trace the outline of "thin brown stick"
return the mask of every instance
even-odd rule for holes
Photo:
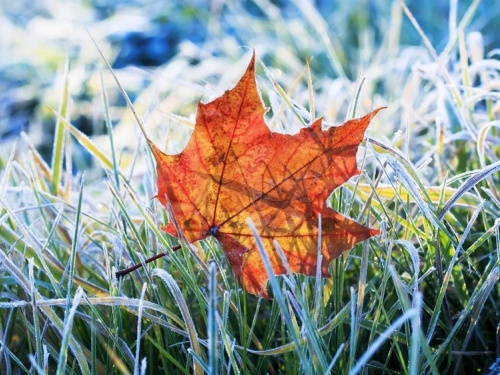
[[[135,265],[125,269],[117,271],[115,274],[117,278],[119,278],[128,274],[138,269],[144,265],[148,263],[152,262],[163,257],[164,256],[168,254],[166,253],[161,253],[147,259],[143,262],[135,264]],[[181,248],[181,245],[176,245],[172,247],[172,250],[175,251]]]

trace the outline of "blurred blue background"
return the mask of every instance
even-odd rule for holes
[[[0,136],[3,144],[17,138],[22,131],[29,133],[32,141],[45,156],[50,155],[55,120],[46,109],[46,105],[56,109],[59,105],[64,63],[68,58],[71,72],[71,122],[88,135],[103,134],[105,129],[95,107],[100,108],[99,95],[92,78],[103,65],[87,32],[91,33],[117,72],[125,72],[122,76],[132,97],[136,97],[158,77],[152,71],[182,56],[187,69],[198,65],[209,56],[223,57],[227,62],[236,61],[250,49],[256,47],[266,64],[280,68],[289,63],[297,67],[312,59],[311,67],[316,81],[324,77],[336,78],[340,72],[332,64],[322,36],[329,41],[347,79],[356,80],[363,63],[369,64],[371,54],[386,40],[395,18],[402,20],[396,42],[400,46],[423,46],[422,40],[405,15],[394,18],[401,11],[397,1],[354,1],[216,0],[163,1],[137,0],[76,0],[69,2],[58,0],[0,2]],[[446,47],[450,39],[450,22],[462,20],[472,1],[411,0],[405,1],[438,53]],[[481,0],[466,31],[480,31],[483,37],[484,50],[495,55],[495,49],[500,47],[500,4],[494,0]],[[117,95],[111,97],[111,106],[124,107],[122,99]],[[193,76],[193,84],[203,84],[205,77]],[[316,22],[318,15],[325,25]],[[184,82],[191,78],[188,72]]]

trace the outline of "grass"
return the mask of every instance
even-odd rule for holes
[[[47,164],[26,135],[12,151],[0,150],[0,373],[137,374],[210,373],[273,374],[445,374],[483,373],[499,357],[500,273],[500,178],[498,61],[480,53],[480,34],[466,34],[480,3],[475,0],[461,18],[453,20],[448,44],[438,54],[410,10],[398,1],[386,12],[388,26],[380,40],[366,28],[360,30],[356,47],[345,47],[328,32],[327,21],[313,8],[297,0],[300,22],[288,28],[271,2],[256,1],[269,20],[266,24],[234,5],[233,22],[242,22],[259,35],[275,35],[284,41],[253,42],[260,58],[258,83],[269,110],[268,123],[274,131],[295,131],[313,118],[324,115],[328,122],[339,122],[383,105],[389,107],[375,118],[360,156],[363,173],[331,194],[331,207],[357,220],[382,229],[382,236],[357,246],[331,263],[332,279],[312,278],[293,274],[269,279],[272,301],[258,299],[241,291],[219,245],[212,238],[171,251],[178,242],[159,229],[167,222],[166,211],[155,199],[154,163],[132,115],[115,100],[121,94],[108,68],[91,73],[97,84],[94,103],[109,134],[89,139],[71,123],[71,66],[62,73],[59,106],[51,118],[57,125],[51,165]],[[151,138],[171,152],[181,151],[193,128],[192,118],[198,98],[210,99],[234,84],[247,62],[247,49],[238,49],[229,35],[218,35],[214,25],[214,35],[227,49],[225,54],[211,55],[210,39],[203,48],[187,45],[162,69],[150,73],[155,82],[134,93],[133,107]],[[114,272],[162,252],[169,255],[124,278],[116,279]],[[422,47],[400,45],[402,24],[409,21],[422,39]],[[85,172],[77,168],[85,154],[92,156],[92,167]],[[320,40],[321,44],[307,48],[307,40]],[[128,92],[124,74],[116,76]],[[264,260],[267,252],[260,246]]]

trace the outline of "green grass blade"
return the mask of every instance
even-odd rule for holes
[[[208,341],[208,366],[210,373],[217,374],[219,355],[217,348],[217,342],[218,336],[216,319],[218,314],[217,311],[216,277],[216,272],[215,263],[211,263],[209,266],[209,299],[207,316],[208,315],[207,331]]]
[[[58,375],[62,375],[66,372],[67,359],[67,355],[69,343],[75,315],[84,291],[79,287],[75,295],[72,305],[67,314],[65,318],[64,327],[62,334],[62,338],[60,352],[56,374]]]
[[[197,359],[201,359],[201,353],[198,339],[198,335],[191,315],[186,302],[177,284],[170,274],[169,274],[164,270],[156,268],[153,271],[152,275],[158,277],[163,280],[171,292],[180,310],[188,332],[189,333],[190,347]],[[202,374],[202,367],[199,366],[200,362],[194,360],[193,365],[193,372],[196,374]]]
[[[52,184],[51,188],[52,194],[57,195],[61,180],[64,151],[64,147],[65,129],[60,118],[57,119],[52,156]],[[65,65],[63,77],[64,77],[63,89],[61,95],[59,112],[62,118],[66,117],[68,108],[69,90],[69,59],[66,59]]]

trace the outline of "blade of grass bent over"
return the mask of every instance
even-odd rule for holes
[[[475,174],[462,184],[453,195],[445,205],[442,209],[438,216],[441,221],[446,214],[461,197],[463,195],[473,187],[481,181],[493,173],[500,170],[500,161],[496,162],[482,169],[475,171]]]
[[[82,146],[97,159],[98,159],[105,168],[113,172],[113,162],[101,152],[97,146],[91,141],[91,139],[65,119],[61,115],[49,107],[50,110],[73,135]]]
[[[163,280],[172,294],[180,310],[184,320],[189,337],[191,348],[197,357],[201,359],[201,353],[198,340],[198,335],[195,327],[194,322],[185,300],[179,287],[171,275],[164,270],[157,268],[152,271],[152,276],[156,276]],[[193,361],[193,370],[195,374],[199,375],[203,374],[202,369],[197,363],[197,361]]]

